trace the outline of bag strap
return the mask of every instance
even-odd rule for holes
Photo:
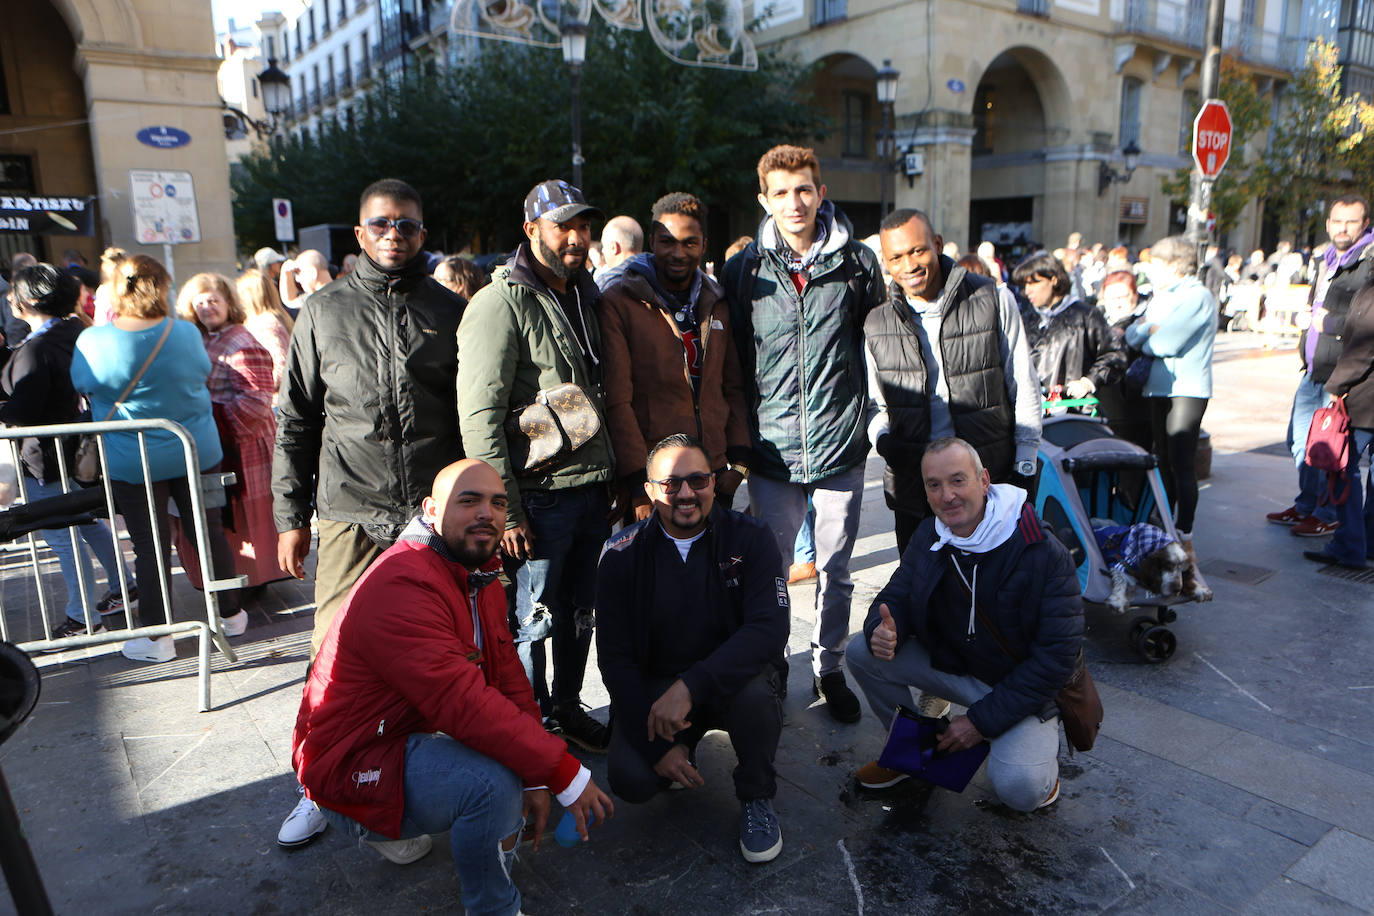
[[[162,348],[172,329],[174,319],[169,316],[162,334],[146,359],[115,402],[102,422],[108,422],[113,416],[118,408],[132,392],[135,386],[145,373]]]
[[[1014,661],[1019,664],[1026,659],[1012,650],[1000,631],[984,611],[969,587],[963,580],[962,576],[956,576],[962,591],[969,597],[974,609],[976,618],[993,637],[1003,652]],[[958,563],[947,547],[946,552],[951,563]]]

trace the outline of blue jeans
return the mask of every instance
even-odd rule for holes
[[[95,577],[89,553],[78,544],[78,550],[74,553],[69,529],[46,529],[39,532],[58,560],[60,570],[66,587],[67,597],[65,612],[67,617],[84,624],[85,620],[77,561],[81,562],[81,573],[86,585],[86,597],[93,611],[92,623],[99,623],[100,617],[94,611],[97,597]],[[110,590],[119,590],[113,539],[104,522],[97,521],[74,528],[94,553],[104,571]],[[62,489],[59,482],[45,483],[26,476],[24,483],[28,500],[34,500],[62,495]]]
[[[933,668],[928,651],[914,639],[906,639],[891,661],[874,658],[861,630],[849,643],[844,657],[850,672],[885,730],[890,726],[897,704],[911,706],[911,688],[927,691],[968,708],[994,689],[974,676],[950,674]],[[1033,811],[1047,799],[1058,777],[1059,716],[1044,720],[1031,714],[998,736],[989,739],[991,748],[987,762],[987,777],[1000,802],[1018,811]]]
[[[1320,520],[1329,523],[1335,520],[1336,514],[1332,507],[1316,505],[1325,481],[1324,472],[1312,470],[1305,462],[1306,441],[1314,411],[1329,404],[1330,396],[1322,385],[1312,380],[1311,376],[1304,373],[1295,392],[1287,435],[1287,443],[1294,458],[1298,470],[1299,492],[1294,501],[1295,508],[1304,515],[1315,513]]]
[[[610,534],[608,521],[609,505],[605,489],[599,485],[563,490],[528,490],[522,494],[522,505],[534,539],[530,557],[517,569],[515,581],[515,639],[517,651],[541,708],[547,716],[555,706],[579,704],[595,619],[594,610],[597,565],[603,547]],[[552,636],[553,681],[551,694],[546,684],[544,639]]]
[[[1350,484],[1349,494],[1345,502],[1336,509],[1336,517],[1340,524],[1325,551],[1342,562],[1357,565],[1364,563],[1374,542],[1374,498],[1365,498],[1374,491],[1374,482],[1369,483],[1363,493],[1360,469],[1361,459],[1374,441],[1374,429],[1353,429],[1350,450],[1350,462],[1345,471]],[[1371,480],[1374,481],[1374,465],[1371,465]]]
[[[815,517],[815,510],[808,499],[808,512],[797,534],[792,564],[801,564],[814,562],[816,558],[816,553],[814,533]]]
[[[506,916],[519,912],[521,898],[509,875],[516,853],[501,851],[501,841],[523,829],[523,787],[521,779],[505,766],[441,734],[416,733],[407,738],[403,778],[404,804],[401,839],[447,832],[458,877],[462,902],[468,913]],[[349,817],[321,807],[322,814],[339,830],[352,838],[383,840]]]

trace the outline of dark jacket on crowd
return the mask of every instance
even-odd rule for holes
[[[772,217],[763,221],[756,240],[724,265],[722,286],[729,301],[745,386],[753,454],[738,456],[754,472],[773,480],[810,483],[839,474],[864,461],[869,449],[865,427],[866,377],[862,352],[862,331],[865,315],[884,300],[882,274],[871,250],[853,239],[851,223],[827,201],[817,218],[825,221],[827,238],[799,293],[789,269],[789,252],[768,242],[778,237]]]
[[[465,301],[426,274],[423,254],[396,270],[384,270],[363,253],[354,271],[314,292],[295,323],[279,393],[280,416],[273,466],[274,518],[279,531],[308,527],[313,508],[322,519],[389,528],[388,543],[418,510],[438,471],[463,456],[456,403],[457,329]]]
[[[700,289],[696,307],[696,337],[690,356],[675,314],[680,308],[656,282],[652,256],[641,255],[630,261],[618,281],[604,289],[599,311],[604,351],[607,420],[619,475],[637,484],[644,482],[648,450],[662,438],[677,433],[691,434],[702,443],[716,471],[727,464],[727,448],[738,453],[749,448],[749,429],[738,356],[730,325],[729,307],[716,280],[699,271]],[[687,360],[693,357],[699,362],[699,390],[694,391]]]
[[[1374,429],[1374,286],[1366,288],[1354,297],[1344,321],[1344,348],[1325,386],[1327,391],[1334,396],[1345,396],[1345,405],[1353,428]]]
[[[1314,360],[1308,365],[1306,341],[1311,329],[1302,330],[1298,344],[1298,351],[1305,371],[1319,384],[1325,384],[1342,355],[1347,312],[1356,294],[1374,282],[1374,243],[1370,243],[1354,262],[1333,272],[1322,306],[1326,313],[1316,345]],[[1319,260],[1308,303],[1312,302],[1327,270],[1324,261]]]
[[[934,552],[936,518],[923,520],[890,581],[873,601],[862,632],[867,641],[881,621],[879,605],[886,603],[896,626],[898,642],[914,638],[929,652],[933,668],[956,675],[971,675],[992,686],[992,691],[968,709],[968,717],[985,738],[995,738],[1031,714],[1044,719],[1056,714],[1054,696],[1071,676],[1083,640],[1084,624],[1078,576],[1066,548],[1043,528],[1028,503],[1013,534],[1002,544],[983,554],[965,553],[949,546]],[[982,624],[975,622],[975,637],[966,639],[970,608],[967,597],[951,565],[951,554],[955,554],[965,575],[974,581],[977,602],[983,613],[990,617],[1012,650],[1024,659],[1018,663],[1008,656]]]
[[[5,400],[0,406],[0,423],[13,427],[47,425],[75,422],[79,414],[79,401],[70,373],[76,338],[85,328],[76,317],[68,317],[55,323],[38,336],[30,334],[8,354],[8,361],[0,372],[0,389]],[[25,475],[51,484],[60,478],[53,439],[26,438],[22,441],[20,455]],[[74,472],[75,438],[67,437],[66,455],[68,472]],[[9,448],[8,443],[0,442],[0,447]]]
[[[1076,300],[1049,311],[1047,316],[1032,306],[1022,306],[1022,316],[1038,378],[1044,390],[1084,377],[1089,378],[1097,388],[1103,388],[1119,380],[1124,374],[1127,363],[1124,345],[1113,335],[1101,311]]]
[[[948,284],[956,284],[941,313],[939,341],[950,398],[948,405],[955,434],[974,446],[995,482],[1009,480],[1015,460],[1015,411],[1007,390],[1000,340],[1002,336],[997,285],[990,279],[970,273],[942,256]],[[888,507],[924,516],[929,512],[920,472],[921,460],[931,440],[933,383],[925,365],[920,340],[923,332],[899,287],[894,282],[888,300],[864,319],[864,334],[888,416],[888,432],[879,436],[878,449],[885,461],[884,486]]]
[[[1117,436],[1133,443],[1148,451],[1153,449],[1153,435],[1149,414],[1149,406],[1140,386],[1126,380],[1124,373],[1112,384],[1098,387],[1093,396],[1099,400],[1098,415],[1106,419],[1111,429]],[[1120,320],[1109,327],[1113,340],[1121,347],[1127,367],[1143,354],[1125,343],[1125,331],[1143,314],[1143,307],[1135,313]]]
[[[465,446],[470,457],[483,459],[497,469],[508,489],[507,528],[514,527],[525,519],[520,493],[527,490],[558,490],[608,484],[612,479],[613,455],[605,420],[602,371],[602,344],[594,306],[601,293],[585,269],[567,280],[578,313],[567,312],[533,268],[534,255],[525,241],[508,264],[495,271],[491,282],[476,293],[466,312],[460,334],[459,407]],[[598,413],[601,428],[590,440],[552,465],[532,472],[515,467],[505,425],[510,413],[531,404],[542,391],[567,383],[578,384]]]
[[[649,695],[648,680],[664,676],[680,676],[697,705],[735,694],[767,666],[780,664],[791,624],[784,564],[771,531],[754,518],[715,505],[702,538],[692,544],[686,564],[663,529],[657,514],[620,531],[607,542],[597,573],[597,658],[617,723],[647,760],[656,761],[673,746],[662,738],[649,742],[643,726],[658,695]],[[666,647],[652,626],[657,619],[661,626],[687,621],[695,632],[714,631],[719,644],[682,670],[666,670],[661,655],[677,647]]]

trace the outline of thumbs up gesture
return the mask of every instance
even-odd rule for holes
[[[897,641],[897,629],[888,606],[884,603],[879,605],[880,623],[873,632],[870,641],[870,649],[873,656],[878,659],[885,660],[892,660],[895,656]]]

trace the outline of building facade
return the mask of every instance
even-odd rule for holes
[[[0,231],[0,253],[6,256],[21,249],[54,261],[68,248],[80,249],[92,264],[102,247],[110,244],[164,258],[162,243],[147,244],[147,234],[135,231],[134,203],[153,191],[146,181],[135,186],[131,171],[190,173],[200,241],[185,241],[196,234],[188,223],[178,231],[173,260],[177,276],[205,269],[225,269],[234,263],[234,245],[222,123],[215,78],[217,66],[209,4],[136,0],[14,0],[3,5],[5,27],[0,30],[0,197],[63,203],[93,197],[95,211],[91,236],[55,235],[41,231]],[[156,189],[159,200],[169,186],[183,205],[188,189],[168,180]],[[78,221],[58,213],[57,225]],[[180,146],[164,143],[172,136]]]
[[[1138,247],[1183,229],[1183,214],[1162,191],[1161,178],[1190,163],[1191,121],[1197,109],[1206,0],[915,0],[895,5],[873,0],[774,0],[760,39],[819,66],[810,89],[839,128],[818,147],[829,192],[865,234],[877,227],[882,180],[890,181],[888,201],[929,211],[938,231],[965,249],[987,238],[1015,249],[1033,242],[1057,248],[1076,230],[1087,240]],[[1334,0],[1227,0],[1224,48],[1245,65],[1268,98],[1274,101],[1316,37],[1340,41],[1349,84],[1362,76],[1358,61],[1374,61],[1372,34],[1350,25],[1365,5]],[[885,60],[900,72],[894,110],[896,172],[876,151],[880,116],[875,79]],[[1247,250],[1259,243],[1262,213],[1251,203],[1227,243]],[[1133,144],[1140,150],[1139,167],[1127,177],[1122,152]]]

